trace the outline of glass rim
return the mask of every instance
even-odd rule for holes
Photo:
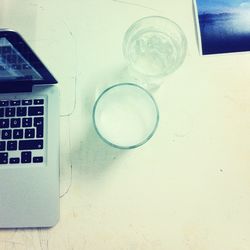
[[[159,109],[157,104],[151,93],[144,88],[139,85],[135,83],[117,83],[107,88],[99,95],[94,104],[92,114],[92,118],[94,126],[94,128],[99,137],[106,143],[115,148],[122,149],[131,149],[136,148],[143,145],[144,144],[153,136],[158,126],[159,122]],[[156,119],[154,126],[152,130],[147,137],[140,142],[129,146],[123,146],[113,143],[105,138],[100,132],[97,126],[95,116],[97,107],[99,102],[104,95],[109,91],[117,87],[121,87],[122,86],[128,86],[135,87],[141,90],[149,96],[152,101],[155,108],[156,114]]]
[[[150,16],[145,16],[138,19],[130,25],[126,32],[125,33],[124,37],[126,37],[126,34],[132,29],[139,23],[143,21],[143,20],[152,19],[157,19],[167,21],[167,22],[175,25],[181,32],[182,33],[184,33],[181,27],[176,22],[171,19],[164,16],[154,15]]]

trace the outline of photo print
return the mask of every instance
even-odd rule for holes
[[[196,13],[196,18],[199,35],[199,40],[201,52],[203,55],[227,53],[240,52],[250,51],[250,0],[194,0],[194,2]]]

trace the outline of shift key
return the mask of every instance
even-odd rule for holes
[[[29,107],[28,111],[28,115],[31,116],[39,116],[44,114],[44,107],[42,106],[38,106],[36,107]]]
[[[43,149],[43,140],[20,140],[19,143],[19,150],[30,150],[35,149],[33,150],[38,149]]]

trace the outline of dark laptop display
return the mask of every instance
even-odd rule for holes
[[[53,77],[44,65],[27,44],[27,43],[23,41],[17,33],[7,30],[0,32],[0,82],[10,82],[32,84],[50,84],[57,83],[56,79]]]
[[[20,54],[6,38],[0,38],[0,76],[1,80],[5,80],[12,79],[16,80],[20,79],[31,80],[40,80],[43,78],[30,63]]]

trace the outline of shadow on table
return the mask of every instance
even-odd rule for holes
[[[109,171],[118,159],[128,152],[127,150],[123,150],[114,148],[107,144],[102,141],[96,133],[93,127],[94,126],[90,126],[86,135],[80,143],[79,155],[77,156],[80,162],[79,163],[80,169],[75,171],[78,171],[87,178],[95,178],[101,175],[105,174],[105,172]]]
[[[89,179],[96,178],[104,174],[112,168],[115,164],[117,160],[130,151],[115,148],[111,146],[104,142],[97,134],[94,128],[92,117],[92,110],[96,99],[104,89],[111,85],[115,84],[119,82],[123,81],[121,75],[124,70],[124,65],[120,65],[115,69],[111,69],[110,72],[99,73],[97,78],[93,81],[95,82],[89,84],[83,92],[83,96],[81,105],[82,109],[81,112],[84,118],[83,122],[88,124],[85,134],[79,139],[80,143],[80,147],[78,148],[71,148],[73,162],[76,162],[73,167],[75,172],[80,174]]]

